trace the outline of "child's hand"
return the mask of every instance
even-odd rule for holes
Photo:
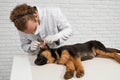
[[[30,50],[33,51],[37,50],[38,46],[39,48],[40,42],[36,41],[32,41],[30,46]]]
[[[57,35],[51,35],[47,36],[44,40],[45,43],[50,43],[50,44],[54,42],[59,40],[59,36]]]

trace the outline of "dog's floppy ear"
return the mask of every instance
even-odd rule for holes
[[[43,40],[38,39],[36,40],[40,42],[40,47],[39,45],[40,49],[45,50],[45,49],[49,49],[49,47],[46,43],[45,44]]]

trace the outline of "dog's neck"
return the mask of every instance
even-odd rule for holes
[[[58,59],[59,61],[60,56],[57,51],[57,49],[50,49],[51,54],[52,58],[53,56],[55,60],[54,59],[54,63],[57,63]]]
[[[54,62],[58,64],[59,64],[58,61],[60,60],[62,53],[62,48],[55,48],[57,49],[53,49],[53,51],[51,50],[52,55],[55,59],[55,61]],[[53,56],[54,55],[56,56]]]

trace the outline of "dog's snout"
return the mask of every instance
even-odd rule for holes
[[[39,57],[41,58],[37,58],[35,61],[35,64],[40,65],[48,64],[47,63],[47,59],[44,57]]]
[[[41,64],[46,64],[47,63],[47,59],[45,57],[41,59]]]

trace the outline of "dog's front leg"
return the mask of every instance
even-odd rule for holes
[[[79,57],[76,57],[73,59],[76,71],[76,77],[79,78],[83,76],[84,74],[84,69],[82,65],[81,61]]]
[[[64,79],[69,79],[73,77],[74,75],[75,68],[73,63],[70,59],[69,61],[67,61],[65,65],[66,65],[66,71],[64,77]]]
[[[61,56],[62,57],[58,60],[58,64],[62,64],[66,66],[66,71],[64,77],[64,79],[69,79],[73,77],[74,75],[75,68],[74,65],[73,61],[72,63],[73,59],[67,50],[63,50]]]

